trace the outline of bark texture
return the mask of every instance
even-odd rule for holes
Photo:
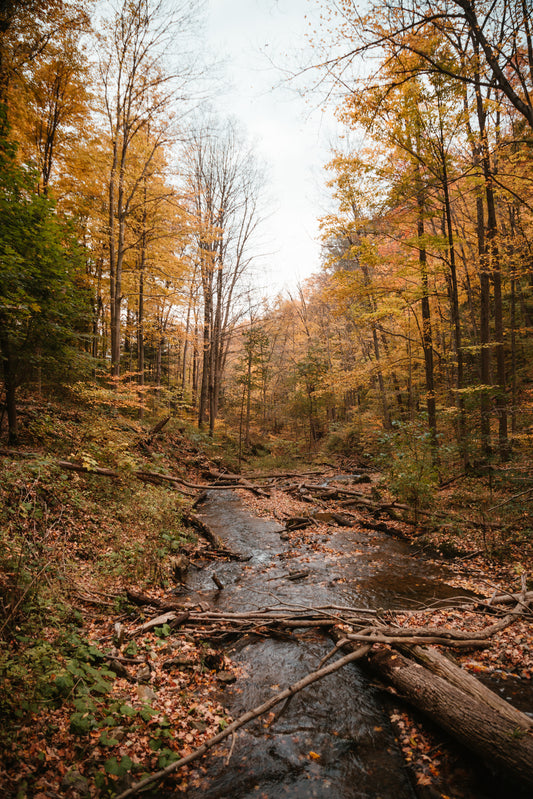
[[[369,655],[368,660],[371,669],[393,686],[398,694],[448,732],[452,737],[477,754],[491,766],[501,770],[514,780],[533,788],[533,735],[531,731],[526,732],[516,723],[486,703],[397,652],[389,650],[380,650]]]

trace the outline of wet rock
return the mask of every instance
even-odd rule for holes
[[[227,685],[232,684],[236,681],[236,677],[234,673],[229,671],[219,671],[217,674],[217,680],[222,683]]]

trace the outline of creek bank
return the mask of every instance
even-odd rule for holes
[[[302,537],[302,531],[292,532],[289,544],[279,536],[284,529],[270,521],[251,519],[234,495],[217,493],[202,510],[202,517],[211,529],[217,530],[231,549],[243,551],[249,559],[247,565],[226,564],[219,572],[226,589],[214,593],[198,574],[191,585],[205,595],[206,590],[214,606],[231,610],[264,605],[266,597],[304,607],[314,606],[336,597],[341,603],[378,603],[377,607],[388,608],[401,597],[409,604],[450,599],[458,591],[438,581],[443,569],[409,557],[408,546],[384,537],[363,535],[339,529],[332,535],[316,529]],[[265,797],[279,797],[288,789],[291,796],[321,796],[324,784],[329,792],[333,783],[335,796],[353,796],[338,774],[332,775],[316,746],[311,750],[317,757],[298,749],[298,773],[304,775],[304,789],[290,769],[274,781],[272,775],[279,772],[279,762],[275,767],[264,751],[266,741],[270,741],[270,752],[277,752],[275,760],[283,760],[287,740],[280,738],[287,723],[316,732],[316,740],[328,751],[328,739],[344,739],[339,730],[323,729],[310,712],[314,700],[294,698],[287,712],[265,731],[257,724],[255,731],[242,731],[233,749],[230,765],[222,762],[218,770],[209,766],[209,779],[201,781],[202,796],[223,796],[228,785],[239,786],[237,796],[247,797],[259,789]],[[294,677],[294,663],[301,663],[302,646],[309,648],[309,641],[299,636],[296,644],[276,641],[243,641],[232,654],[252,678],[239,681],[230,694],[230,708],[233,715],[248,707],[280,682]],[[347,694],[338,686],[330,693],[320,686],[315,712],[325,714],[331,723],[343,708],[349,708],[348,715],[360,731],[366,725],[357,715],[358,703],[379,705],[374,689],[367,683],[350,686]],[[361,796],[396,795],[406,773],[400,769],[393,779],[394,787],[372,783],[362,787],[361,765],[359,761],[359,771],[352,772],[347,784],[357,781]],[[374,742],[369,748],[378,759],[378,773],[392,765],[390,752],[396,748]],[[288,561],[293,571],[305,564],[306,577],[296,583],[289,580]],[[466,791],[470,797],[497,795],[481,784]],[[381,718],[367,723],[365,728],[383,729],[383,714]],[[304,747],[312,746],[313,734],[304,738]],[[309,761],[314,778],[312,793],[308,793],[311,779]],[[337,753],[334,759],[337,766],[344,759]],[[313,647],[323,646],[314,634]],[[294,735],[289,750],[294,749]]]
[[[88,729],[74,729],[71,697],[58,705],[44,706],[23,719],[6,745],[0,770],[0,781],[8,796],[15,796],[38,793],[76,797],[84,779],[90,796],[99,796],[103,778],[108,791],[158,769],[167,757],[190,753],[230,721],[221,705],[212,699],[219,674],[238,671],[218,649],[203,645],[185,629],[156,629],[120,643],[115,628],[118,621],[128,630],[136,629],[167,606],[180,601],[179,585],[171,591],[158,588],[158,580],[169,572],[170,561],[155,560],[155,541],[168,547],[170,526],[161,526],[161,507],[174,508],[179,485],[195,492],[205,488],[205,476],[178,470],[179,478],[172,476],[177,464],[169,458],[164,489],[133,479],[118,480],[100,472],[71,470],[58,480],[56,470],[41,477],[47,505],[43,533],[46,543],[50,518],[59,520],[53,529],[61,534],[60,542],[66,541],[75,560],[67,592],[76,615],[71,618],[84,626],[74,633],[66,629],[70,644],[60,650],[57,668],[64,669],[63,652],[76,658],[77,668],[99,674],[98,664],[113,654],[124,675],[119,672],[107,696],[99,696],[93,710],[84,717]],[[313,525],[310,529],[278,534],[289,550],[280,558],[268,587],[268,601],[282,588],[292,585],[287,576],[307,572],[297,583],[304,587],[317,577],[339,591],[350,590],[357,597],[357,585],[330,573],[334,539],[349,541],[352,531],[327,524],[324,528]],[[418,778],[429,779],[442,750],[438,741],[416,746],[410,741],[423,737],[399,708],[393,713],[395,728],[406,727],[399,737],[412,763],[417,758],[417,795],[422,788]],[[528,669],[523,647],[516,642],[514,635],[503,642],[508,630],[498,634],[497,645],[475,654],[475,669],[481,656],[499,650],[505,675]],[[221,597],[210,577],[229,556],[212,546],[188,544],[185,555],[193,564],[200,551],[205,555],[206,590],[198,605],[211,606],[210,598]],[[286,516],[280,496],[287,499],[287,515],[308,512],[314,503],[297,500],[265,484],[269,498],[246,491],[247,502],[262,502],[279,512],[282,527]],[[301,642],[284,636],[276,640],[287,645],[287,657],[294,659],[294,648],[319,643],[319,647],[295,678],[315,667],[323,655],[324,639],[309,631]],[[120,578],[100,581],[91,558],[98,553],[126,562],[135,550],[137,554],[120,573]],[[185,769],[165,784],[167,792],[177,783],[186,797],[195,786],[193,771]],[[58,631],[53,619],[50,629],[46,629],[39,651],[57,650]],[[124,594],[126,586],[148,597],[148,606],[131,605]],[[34,652],[34,641],[20,641],[16,655],[18,664]],[[453,611],[438,608],[436,624],[458,623]],[[79,635],[86,636],[97,651],[86,666],[87,646],[81,641],[80,656],[76,648]],[[295,548],[303,547],[302,557],[312,554],[316,564],[299,564],[291,551],[293,541]],[[373,566],[377,594],[387,588],[387,576]],[[157,530],[144,525],[144,518],[153,504]],[[63,500],[57,507],[57,516],[48,517],[50,496]],[[28,540],[35,541],[35,517],[28,517]],[[143,699],[147,697],[156,716],[144,718]],[[361,539],[361,554],[352,553],[353,560],[366,560],[365,541]],[[406,588],[412,607],[420,606],[408,582]],[[28,479],[25,485],[34,486],[35,471],[27,468]],[[470,799],[481,795],[467,788],[462,793]],[[305,756],[315,762],[316,749],[305,750]],[[73,770],[82,776],[71,784],[69,775]],[[459,793],[444,787],[440,792],[459,797]],[[338,705],[328,707],[329,716],[334,718]],[[261,636],[268,655],[270,637]],[[142,561],[146,565],[142,571],[130,569]],[[72,491],[77,504],[71,508],[68,503]],[[501,587],[510,587],[512,581],[501,579]],[[288,477],[293,485],[299,481],[295,473]],[[139,646],[137,655],[130,651],[130,644]],[[245,565],[253,558],[251,553],[243,556]],[[21,485],[17,482],[12,489],[16,497]],[[286,718],[290,707],[280,717],[279,724]],[[370,535],[356,528],[364,540]],[[273,694],[270,684],[264,690],[269,695]],[[124,775],[116,776],[118,763]],[[145,505],[139,505],[139,497],[145,497]],[[144,475],[154,467],[146,464]],[[172,451],[181,451],[176,441]],[[227,748],[221,756],[225,762]],[[61,556],[58,567],[65,563]]]

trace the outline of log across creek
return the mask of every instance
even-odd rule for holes
[[[283,528],[271,522],[252,518],[231,491],[210,494],[198,513],[200,525],[212,543],[218,541],[227,553],[240,554],[217,565],[218,586],[212,582],[212,565],[192,578],[190,588],[210,601],[184,614],[179,608],[154,615],[154,623],[174,625],[204,640],[241,640],[238,657],[248,675],[234,696],[233,723],[195,752],[126,790],[118,799],[134,795],[198,758],[227,738],[232,743],[228,756],[216,771],[219,788],[204,784],[198,797],[255,796],[276,797],[352,796],[402,799],[421,795],[405,778],[392,738],[374,745],[372,736],[346,759],[346,743],[331,746],[309,710],[319,714],[321,698],[331,700],[323,712],[330,715],[333,730],[336,717],[350,719],[349,694],[339,696],[340,706],[335,709],[335,692],[340,688],[320,688],[356,660],[400,700],[408,703],[481,759],[488,774],[504,774],[514,786],[510,796],[533,788],[533,721],[458,666],[441,647],[461,649],[486,646],[492,634],[529,610],[532,599],[524,589],[517,597],[501,596],[502,605],[494,608],[494,623],[480,632],[425,627],[423,620],[414,630],[399,629],[392,613],[377,602],[391,603],[391,596],[382,592],[387,579],[400,587],[419,582],[419,591],[433,601],[455,592],[428,578],[429,567],[405,556],[401,542],[365,544],[363,537],[343,528],[326,543],[339,549],[330,557],[301,545],[293,547],[281,539]],[[313,669],[294,666],[290,652],[307,646],[327,653]],[[366,699],[372,704],[377,694],[370,683],[358,678],[356,689],[366,696],[352,695],[354,716]],[[318,761],[307,767],[293,741],[305,727],[311,757]],[[251,723],[281,706],[264,731],[256,726],[252,735],[246,731]],[[314,628],[319,636],[325,633],[334,643],[306,642]],[[346,600],[365,593],[365,585],[370,595],[355,607]],[[247,747],[239,760],[239,734],[247,736]],[[363,722],[381,728],[383,715]],[[412,569],[403,582],[393,570]],[[329,767],[319,748],[332,751]],[[379,564],[379,557],[395,558],[394,562]],[[277,762],[282,773],[277,783],[274,774]],[[349,556],[354,549],[364,552],[356,558]],[[302,579],[290,580],[290,574],[304,574]],[[311,684],[318,685],[312,697],[308,692]],[[355,794],[352,781],[362,779]],[[346,574],[346,582],[336,583],[340,574]],[[389,781],[380,770],[392,770]],[[324,762],[324,774],[314,773]],[[381,745],[382,752],[371,751]]]

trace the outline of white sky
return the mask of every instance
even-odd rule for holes
[[[298,55],[307,45],[306,35],[309,22],[318,20],[317,0],[209,0],[208,33],[209,57],[225,60],[229,89],[216,102],[218,112],[236,117],[254,145],[259,159],[266,162],[271,213],[263,228],[264,250],[273,253],[263,260],[264,282],[270,295],[286,287],[293,288],[298,281],[319,270],[318,217],[324,213],[326,201],[324,164],[329,160],[336,129],[332,108],[326,114],[314,109],[320,98],[303,99],[292,89],[282,86],[283,73],[275,67],[294,66],[299,60]]]

